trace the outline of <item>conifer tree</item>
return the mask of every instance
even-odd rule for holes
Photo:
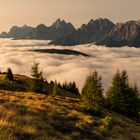
[[[88,75],[84,84],[84,86],[82,90],[82,98],[83,102],[87,108],[87,109],[92,110],[98,111],[98,110],[102,109],[104,100],[103,93],[102,82],[102,78],[99,76],[98,75],[97,71],[93,71],[95,72],[92,72]]]
[[[49,82],[51,83],[49,84],[54,85],[54,82],[52,81]]]
[[[71,82],[66,82],[65,80],[65,82],[61,87],[66,90],[76,95],[80,96],[78,87],[76,85],[75,81]]]
[[[56,79],[55,82],[53,86],[52,96],[53,95],[54,96],[58,95],[59,90],[58,85]]]
[[[11,69],[9,68],[8,67],[6,75],[6,79],[10,81],[13,81],[13,74]]]
[[[139,107],[138,102],[138,97],[136,89],[136,87],[134,88],[135,87],[130,87],[129,82],[129,80],[127,72],[125,71],[119,72],[121,71],[117,71],[113,78],[112,86],[110,88],[107,93],[107,97],[110,108],[115,111],[118,112],[130,115],[136,115],[138,112]]]
[[[33,81],[31,87],[31,89],[35,92],[43,92],[44,84],[44,80],[42,71],[39,70],[39,63],[36,63],[36,62],[32,65],[31,70],[31,76],[33,77]]]

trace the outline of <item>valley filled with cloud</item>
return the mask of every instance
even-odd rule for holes
[[[71,47],[65,46],[52,46],[48,45],[49,41],[29,40],[20,40],[4,39],[0,39],[0,71],[6,71],[10,67],[13,71],[13,73],[21,74],[30,76],[31,72],[31,66],[35,61],[40,63],[40,68],[43,70],[44,76],[48,81],[57,79],[56,80],[62,83],[66,81],[75,81],[80,89],[82,88],[86,76],[90,70],[97,70],[102,77],[103,81],[104,88],[106,89],[110,86],[113,74],[115,73],[117,69],[122,70],[124,69],[127,70],[130,77],[130,82],[136,82],[139,87],[140,79],[140,48],[127,47],[117,48],[108,48],[104,46],[97,46],[93,44],[80,45]],[[81,55],[72,55],[56,54],[42,53],[29,50],[35,50],[38,49],[68,49],[81,52],[90,56],[86,57]]]

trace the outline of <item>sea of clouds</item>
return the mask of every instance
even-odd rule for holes
[[[48,81],[56,79],[62,83],[66,81],[75,81],[81,90],[85,79],[90,70],[97,70],[102,76],[104,88],[106,89],[110,86],[112,78],[117,69],[123,70],[123,69],[127,70],[130,77],[130,82],[136,82],[139,87],[140,79],[140,48],[127,47],[117,48],[109,48],[102,46],[98,46],[90,44],[74,46],[70,47],[66,46],[48,46],[48,41],[30,40],[20,40],[4,39],[0,39],[0,71],[6,71],[10,67],[14,73],[27,75],[30,76],[31,72],[31,66],[35,61],[40,63],[40,67],[43,71],[44,75]],[[28,50],[41,49],[48,49],[46,48],[53,49],[69,49],[79,51],[91,56],[89,57],[70,55],[52,54],[35,52]]]

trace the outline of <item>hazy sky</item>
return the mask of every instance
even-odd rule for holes
[[[105,17],[109,18],[115,22],[123,22],[132,19],[140,19],[140,0],[0,0],[0,31],[5,30],[7,31],[13,25],[18,25],[20,26],[24,24],[35,26],[38,24],[43,23],[47,25],[49,25],[53,22],[58,18],[61,18],[71,22],[77,27],[78,27],[83,23],[87,23],[90,19],[94,19],[100,17]]]

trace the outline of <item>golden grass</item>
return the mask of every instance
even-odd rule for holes
[[[81,105],[80,99],[73,99],[75,98],[56,96],[57,97],[47,96],[42,94],[38,94],[29,92],[25,93],[26,92],[13,92],[2,90],[0,92],[0,140],[42,140],[99,140],[106,139],[115,140],[120,139],[125,140],[132,140],[128,138],[132,138],[136,140],[140,140],[140,123],[117,114],[113,114],[108,113],[102,117],[92,116],[88,114],[83,112],[82,103]],[[107,124],[106,119],[109,115],[111,118],[111,129],[106,129],[106,127],[101,127]]]

